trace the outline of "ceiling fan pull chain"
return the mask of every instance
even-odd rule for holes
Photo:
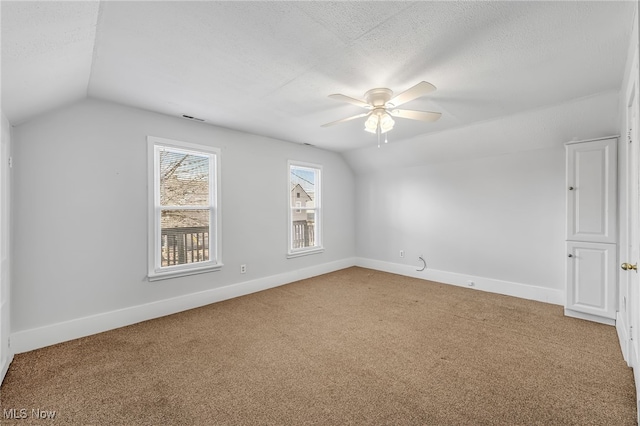
[[[380,140],[381,132],[380,125],[378,122],[377,129],[377,134],[378,144],[378,148],[380,148]]]

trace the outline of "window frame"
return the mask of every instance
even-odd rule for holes
[[[323,166],[318,164],[293,160],[288,160],[287,165],[287,236],[287,259],[324,252],[322,233],[322,182]],[[291,195],[292,188],[291,173],[292,167],[311,169],[315,171],[317,182],[314,183],[315,187],[314,196],[314,207],[303,207],[299,208],[293,205]],[[315,245],[311,247],[293,248],[293,239],[292,222],[294,210],[314,210],[315,214],[315,222],[314,241]]]
[[[148,243],[148,281],[154,281],[221,270],[222,266],[221,242],[220,181],[221,172],[220,167],[220,149],[214,147],[152,136],[147,136],[148,172]],[[156,160],[157,151],[162,148],[168,148],[179,152],[190,153],[201,156],[205,155],[209,157],[209,203],[206,208],[210,210],[209,221],[209,236],[214,235],[214,238],[209,238],[209,260],[200,262],[165,266],[161,266],[161,212],[165,206],[160,206],[160,195],[159,164]]]

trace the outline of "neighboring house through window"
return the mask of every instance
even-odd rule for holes
[[[149,267],[148,276],[150,281],[216,270],[222,266],[220,257],[219,206],[218,202],[219,186],[219,150],[215,148],[148,136],[149,174]]]
[[[289,240],[288,257],[294,257],[323,251],[321,229],[321,166],[312,164],[293,161],[289,161],[288,166],[289,176],[288,197],[289,201],[288,216]]]

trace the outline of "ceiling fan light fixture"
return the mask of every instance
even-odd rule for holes
[[[380,128],[381,133],[385,133],[393,129],[395,122],[392,118],[388,113],[384,113],[379,120]]]
[[[377,131],[379,121],[379,117],[375,114],[371,114],[367,120],[365,122],[365,131],[375,134]]]

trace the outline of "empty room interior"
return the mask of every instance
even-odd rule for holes
[[[0,269],[0,423],[5,424],[537,424],[637,424],[640,375],[640,256],[639,19],[637,1],[253,2],[196,1],[0,1],[1,30]]]

